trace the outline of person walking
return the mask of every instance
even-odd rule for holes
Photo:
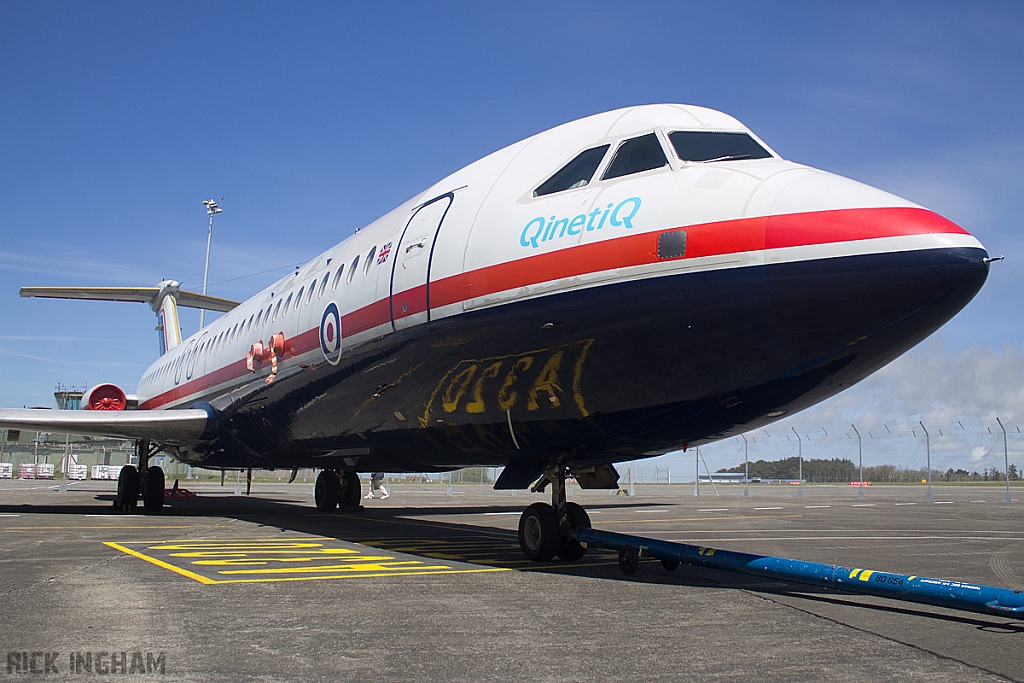
[[[369,492],[365,497],[367,499],[374,499],[374,492],[379,490],[381,493],[381,499],[385,499],[390,495],[384,486],[385,473],[372,473]]]

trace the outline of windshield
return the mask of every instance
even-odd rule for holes
[[[686,131],[677,131],[669,134],[669,138],[680,160],[687,161],[707,162],[731,160],[771,158],[771,154],[746,133],[740,132]]]

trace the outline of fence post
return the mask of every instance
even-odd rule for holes
[[[695,450],[695,484],[694,495],[699,497],[700,493],[699,486],[699,446],[697,446]]]
[[[927,485],[926,502],[933,502],[933,497],[931,487],[932,470],[930,462],[930,434],[921,420],[919,423],[921,425],[926,437],[927,470]]]
[[[857,436],[858,444],[859,475],[858,488],[858,499],[864,499],[864,483],[862,457],[862,439],[855,425],[851,424]]]
[[[1012,499],[1010,491],[1009,478],[1008,459],[1007,436],[1005,428],[997,415],[996,419],[1003,433],[1004,449],[1004,465],[1006,484],[1005,503],[1012,503]]]
[[[744,496],[749,498],[749,478],[748,455],[748,443],[744,434],[741,434],[744,444],[745,465],[744,474],[744,482],[745,486],[744,491]]]
[[[792,426],[791,428],[798,439],[798,498],[803,498],[802,481],[802,438]]]

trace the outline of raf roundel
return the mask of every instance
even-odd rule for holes
[[[341,329],[339,312],[335,303],[330,303],[325,310],[320,325],[319,333],[321,349],[328,363],[335,365],[339,363],[341,356]]]

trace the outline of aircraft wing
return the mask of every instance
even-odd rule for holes
[[[213,421],[212,415],[201,409],[106,411],[77,410],[15,409],[0,408],[0,428],[27,431],[43,431],[70,434],[132,439],[144,439],[167,444],[189,444],[201,441],[204,433]]]

